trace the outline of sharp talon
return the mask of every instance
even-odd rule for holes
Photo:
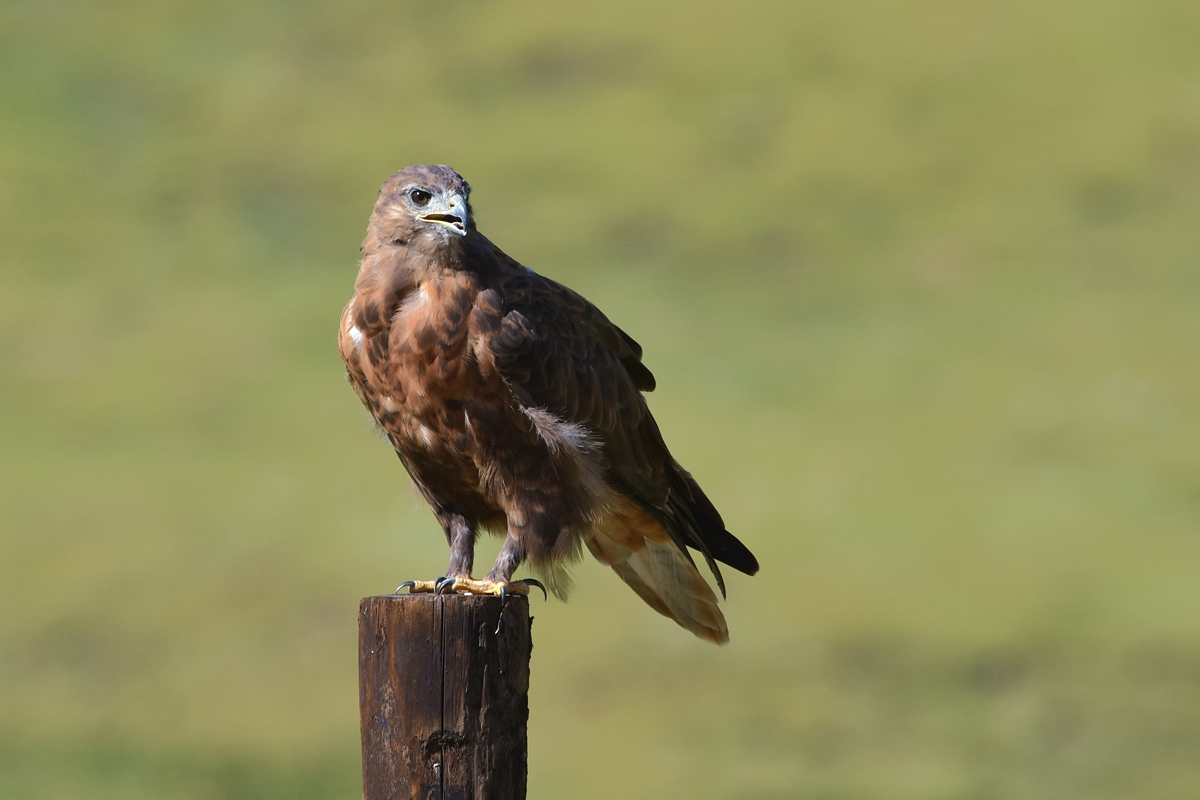
[[[403,589],[408,588],[415,588],[417,582],[413,581],[406,581],[398,586],[393,594],[400,594]]]
[[[527,586],[532,586],[536,587],[542,591],[544,596],[544,600],[548,600],[548,594],[544,585],[535,579],[527,578],[519,581]]]
[[[507,585],[502,583],[499,588],[499,596],[501,600],[503,606],[507,599]]]
[[[435,594],[440,595],[447,591],[452,591],[454,588],[457,582],[455,578],[449,578],[443,577],[436,580],[435,583]]]

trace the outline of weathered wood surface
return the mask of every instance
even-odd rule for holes
[[[531,642],[527,597],[510,596],[503,602],[497,597],[419,594],[363,598],[360,608],[359,644],[361,729],[363,753],[364,800],[522,800],[526,796],[528,689]]]

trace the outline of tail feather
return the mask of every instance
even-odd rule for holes
[[[691,559],[658,522],[631,500],[619,505],[605,521],[594,528],[586,539],[588,547],[597,560],[609,566],[652,608],[701,638],[720,644],[728,642],[728,629],[715,595]]]
[[[748,548],[724,527],[724,523],[719,513],[690,474],[675,461],[670,477],[673,485],[661,502],[652,502],[639,494],[633,487],[610,474],[609,478],[617,485],[625,500],[635,504],[658,523],[662,531],[667,532],[690,561],[687,547],[699,551],[712,572],[722,596],[726,594],[724,580],[717,562],[724,563],[748,575],[755,575],[760,570],[757,560]]]
[[[626,561],[613,565],[614,571],[650,606],[697,636],[717,644],[725,644],[729,640],[727,624],[717,604],[716,596],[692,563],[683,557],[674,545],[649,542],[644,550],[634,554]]]

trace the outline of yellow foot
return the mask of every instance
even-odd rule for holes
[[[432,593],[437,592],[439,585],[446,579],[440,578],[433,581],[406,581],[397,587],[394,594],[400,594],[402,590],[407,588],[410,594],[421,593]]]
[[[397,594],[407,587],[410,593],[454,593],[480,595],[493,595],[503,597],[509,594],[528,595],[531,587],[538,587],[546,597],[545,587],[538,581],[531,579],[507,582],[466,578],[440,578],[433,581],[408,581],[397,587]]]

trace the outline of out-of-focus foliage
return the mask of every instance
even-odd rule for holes
[[[408,162],[450,163],[471,181],[481,229],[519,260],[584,292],[641,342],[662,387],[651,400],[669,442],[764,564],[758,578],[730,577],[731,646],[718,650],[651,613],[603,567],[582,563],[571,603],[535,603],[530,798],[1184,798],[1200,790],[1200,113],[1200,6],[1193,2],[474,2],[10,2],[0,5],[0,790],[4,798],[357,798],[356,600],[442,571],[444,541],[343,381],[333,334],[356,271],[356,249],[379,183]]]

